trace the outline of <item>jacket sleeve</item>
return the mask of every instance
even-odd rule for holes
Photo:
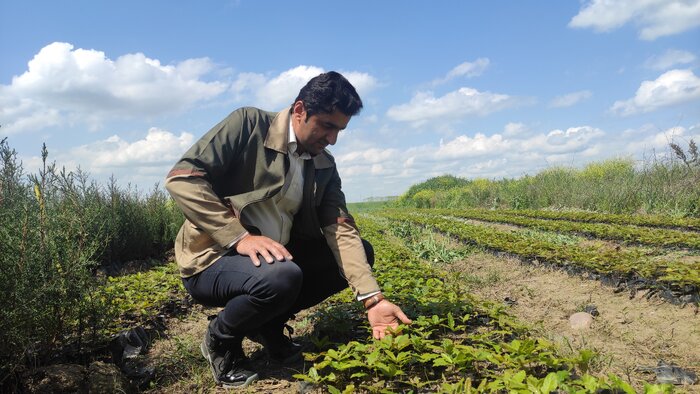
[[[224,205],[215,193],[206,178],[199,176],[183,176],[171,176],[166,179],[165,186],[188,220],[197,227],[204,231],[222,248],[226,248],[242,238],[247,232],[238,219],[228,207]]]
[[[379,286],[372,273],[358,230],[352,217],[348,212],[345,201],[345,197],[341,189],[341,181],[336,169],[335,169],[331,180],[327,187],[318,213],[324,236],[338,263],[341,273],[347,280],[356,297],[361,297],[379,291]]]
[[[246,234],[246,230],[235,215],[232,209],[226,205],[216,193],[212,184],[213,180],[221,177],[235,160],[247,140],[246,134],[249,129],[245,123],[243,110],[236,110],[223,121],[210,130],[194,145],[185,154],[175,165],[166,178],[165,187],[184,214],[188,221],[206,233],[222,248],[226,248]]]

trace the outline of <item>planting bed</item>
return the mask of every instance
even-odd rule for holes
[[[692,230],[696,231],[700,230],[700,218],[678,218],[666,216],[650,215],[634,215],[612,214],[578,211],[559,211],[537,210],[499,210],[501,213],[520,216],[558,220],[567,220],[583,222],[609,223],[625,225],[633,225],[653,227],[672,228],[678,228],[684,230]]]
[[[681,303],[697,303],[699,299],[698,290],[700,283],[700,258],[696,256],[684,259],[678,259],[671,257],[659,258],[657,252],[638,248],[602,248],[595,246],[570,244],[563,246],[544,237],[540,239],[524,232],[499,230],[491,227],[467,223],[457,217],[445,217],[428,211],[414,212],[384,211],[382,215],[393,220],[406,221],[419,225],[431,227],[441,232],[450,234],[462,240],[488,249],[558,266],[574,272],[587,273],[597,276],[620,287],[624,284],[631,289],[652,289],[670,300]],[[449,211],[438,211],[443,214]]]
[[[692,231],[683,231],[679,229],[659,228],[626,224],[614,224],[602,222],[587,222],[568,220],[561,218],[554,220],[550,212],[545,218],[537,217],[533,214],[529,216],[518,215],[516,211],[505,212],[489,210],[441,210],[424,210],[428,214],[444,216],[450,216],[494,222],[507,223],[547,231],[551,231],[583,234],[598,238],[616,240],[646,245],[671,248],[690,248],[696,251],[700,251],[700,233]]]
[[[377,274],[387,296],[398,303],[415,320],[411,326],[401,328],[396,335],[381,341],[368,340],[366,336],[307,355],[307,360],[315,362],[305,373],[294,376],[315,385],[315,389],[322,392],[483,392],[594,392],[601,389],[616,389],[622,392],[635,392],[628,383],[613,374],[603,379],[585,373],[594,353],[585,350],[568,357],[559,356],[554,346],[547,340],[534,336],[524,327],[515,322],[502,305],[479,301],[465,293],[458,283],[445,277],[444,273],[419,260],[407,247],[398,242],[392,242],[388,228],[369,218],[363,218],[359,223],[363,236],[373,243],[376,253]],[[338,314],[339,309],[347,308],[350,303],[337,299],[321,308],[321,315]],[[669,387],[647,385],[648,392],[662,392]]]

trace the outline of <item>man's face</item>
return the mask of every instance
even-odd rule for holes
[[[292,116],[292,120],[297,140],[299,153],[307,152],[311,155],[314,156],[320,153],[329,145],[333,145],[337,142],[338,135],[341,130],[345,129],[351,117],[337,110],[330,114],[322,113],[314,114],[307,119],[307,114],[303,102],[298,101],[293,105]]]

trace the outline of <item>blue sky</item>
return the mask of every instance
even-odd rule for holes
[[[409,186],[433,176],[449,173],[468,178],[518,177],[555,166],[577,166],[618,156],[641,160],[666,155],[670,140],[684,145],[692,138],[700,141],[700,0],[674,1],[649,0],[520,2],[516,1],[466,2],[368,1],[338,2],[226,1],[0,1],[0,133],[18,153],[27,171],[37,171],[41,144],[46,141],[52,161],[70,169],[80,166],[101,183],[111,176],[148,191],[197,138],[237,107],[250,105],[277,111],[289,105],[304,82],[323,71],[336,70],[345,74],[361,93],[366,106],[332,147],[349,201],[404,193]]]

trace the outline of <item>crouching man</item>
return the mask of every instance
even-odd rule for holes
[[[215,379],[220,385],[244,387],[259,378],[257,372],[252,370],[240,344],[245,335],[263,344],[270,358],[280,362],[289,362],[300,358],[300,346],[284,334],[284,325],[291,315],[316,304],[349,286],[368,311],[368,319],[375,338],[382,338],[388,329],[411,321],[400,308],[384,298],[372,273],[373,254],[371,245],[362,239],[347,209],[340,179],[332,156],[325,148],[336,143],[339,134],[362,107],[362,102],[353,86],[340,73],[328,72],[311,79],[301,90],[291,106],[277,114],[250,107],[236,110],[204,135],[175,165],[168,175],[165,186],[187,218],[178,234],[175,246],[176,258],[185,287],[195,300],[206,305],[224,307],[210,322],[200,349],[210,364]]]

